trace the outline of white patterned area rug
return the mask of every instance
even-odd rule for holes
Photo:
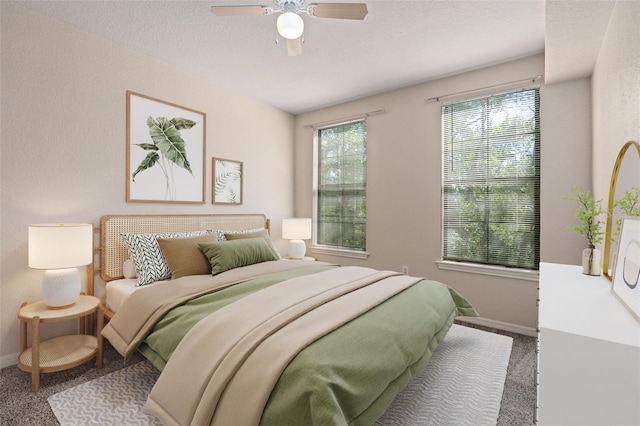
[[[497,421],[512,344],[512,338],[458,325],[453,325],[447,336],[435,352],[425,371],[407,386],[396,398],[385,414],[377,421],[376,426],[436,426],[440,425],[473,426],[495,425]],[[143,413],[142,407],[159,374],[148,361],[144,361],[58,393],[48,398],[49,404],[61,425],[159,425],[158,420]]]
[[[425,370],[399,393],[383,416],[376,422],[376,426],[495,426],[498,419],[506,375],[513,341],[511,337],[496,334],[454,324],[445,338],[435,352]]]
[[[99,425],[161,425],[162,423],[154,417],[143,413],[142,408],[150,391],[160,374],[151,363],[146,360],[50,396],[48,401],[56,417],[62,426]]]

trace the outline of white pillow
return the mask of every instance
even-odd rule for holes
[[[121,234],[127,245],[131,259],[135,265],[138,279],[138,286],[146,285],[154,282],[171,278],[171,271],[161,250],[157,242],[157,238],[183,238],[203,235],[211,231],[202,230],[185,233],[134,234],[126,233]]]
[[[130,279],[135,278],[137,278],[137,273],[134,262],[130,259],[126,259],[123,263],[122,269],[124,278]]]

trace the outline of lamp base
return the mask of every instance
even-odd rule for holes
[[[290,240],[288,248],[288,257],[294,259],[301,259],[305,256],[306,250],[306,243],[302,240]]]
[[[60,309],[71,306],[75,303],[79,296],[81,288],[81,280],[78,268],[68,268],[66,269],[46,270],[43,277],[42,284],[42,291],[45,305],[51,309]]]

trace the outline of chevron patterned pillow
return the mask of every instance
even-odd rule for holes
[[[171,271],[157,241],[157,238],[185,238],[203,235],[211,231],[204,230],[184,233],[133,234],[129,233],[123,233],[121,234],[127,245],[131,259],[135,265],[138,278],[137,286],[143,286],[154,282],[171,278]]]

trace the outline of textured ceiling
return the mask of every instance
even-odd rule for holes
[[[294,114],[493,64],[543,52],[545,48],[545,4],[544,0],[366,1],[370,14],[362,21],[311,18],[305,15],[305,41],[301,57],[287,57],[285,42],[276,43],[275,15],[221,17],[210,14],[210,6],[216,4],[253,4],[272,5],[272,0],[214,1],[30,1],[18,0],[21,4],[79,28],[150,56],[226,87]],[[550,24],[561,29],[562,20]]]
[[[545,63],[545,81],[549,84],[569,79],[591,76],[615,3],[611,0],[568,0],[558,1],[548,1],[546,5],[545,44],[545,55],[547,59]]]

